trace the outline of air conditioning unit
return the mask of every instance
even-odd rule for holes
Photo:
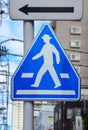
[[[70,47],[76,48],[80,48],[81,46],[81,41],[79,40],[71,40],[70,43]]]
[[[80,53],[76,53],[72,52],[74,53],[70,53],[70,60],[73,61],[80,61]]]
[[[81,33],[81,27],[75,26],[71,26],[70,34],[71,33],[72,34],[76,34],[80,35]]]

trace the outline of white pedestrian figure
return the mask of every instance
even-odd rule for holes
[[[42,56],[43,56],[44,62],[36,76],[36,78],[34,84],[33,84],[30,86],[37,87],[38,87],[42,78],[46,71],[48,71],[50,74],[55,84],[54,88],[56,88],[60,86],[61,86],[61,84],[57,74],[54,68],[53,63],[54,65],[53,60],[53,55],[54,53],[56,57],[56,61],[58,65],[60,62],[60,58],[59,53],[56,48],[55,48],[53,44],[50,43],[50,39],[52,39],[49,35],[45,34],[42,38],[45,44],[39,53],[32,58],[32,60],[35,60]]]

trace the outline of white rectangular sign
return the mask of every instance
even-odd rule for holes
[[[82,17],[83,9],[82,5],[83,7],[83,0],[10,0],[10,16],[12,19],[25,20],[80,20]]]

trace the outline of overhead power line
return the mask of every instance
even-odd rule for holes
[[[23,40],[11,38],[0,42],[0,44],[2,44],[9,41],[16,41],[23,42]]]

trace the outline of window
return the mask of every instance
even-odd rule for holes
[[[55,112],[55,124],[58,120],[58,112]]]
[[[59,120],[61,120],[61,107],[59,110]]]
[[[74,115],[77,115],[75,116],[79,115],[80,117],[81,113],[81,108],[74,108]]]
[[[71,119],[73,116],[73,109],[69,108],[67,110],[67,119]]]
[[[48,122],[51,123],[53,122],[53,117],[52,116],[48,116]]]

